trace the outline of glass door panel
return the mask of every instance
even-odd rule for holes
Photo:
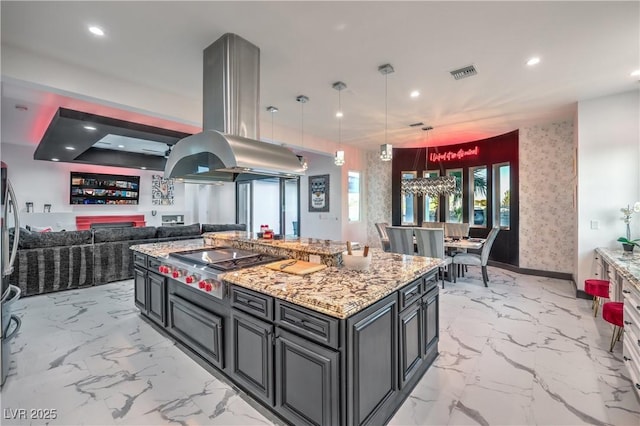
[[[452,169],[447,171],[447,176],[453,176],[456,181],[456,189],[454,194],[447,196],[447,201],[446,222],[461,223],[463,222],[463,205],[462,182],[462,169]]]
[[[299,219],[299,179],[283,179],[284,183],[284,190],[283,215],[282,220],[286,235],[291,235],[300,236]]]
[[[260,225],[268,225],[269,229],[272,229],[275,234],[280,234],[281,205],[280,198],[280,183],[278,178],[270,178],[253,181],[253,198],[252,196],[254,210],[253,215],[254,220],[252,232],[260,232]]]
[[[470,193],[470,209],[469,209],[472,220],[470,220],[470,226],[477,227],[487,227],[487,166],[469,167]]]
[[[251,182],[242,182],[237,184],[236,209],[237,215],[236,219],[238,224],[246,224],[247,231],[253,231],[253,227],[251,202],[252,198],[251,193]]]
[[[401,224],[404,225],[417,225],[417,197],[413,194],[402,194],[402,200],[401,211],[402,215]],[[418,173],[414,171],[404,171],[401,173],[402,179],[416,179]]]
[[[427,195],[424,196],[424,222],[440,222],[439,205],[440,207],[439,197],[430,197]],[[423,171],[423,177],[428,178],[434,178],[439,176],[439,171]]]

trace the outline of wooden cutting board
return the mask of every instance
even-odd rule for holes
[[[286,264],[293,262],[292,258],[287,260],[280,261],[264,265],[268,268],[276,271],[280,271],[293,274],[300,275],[304,275],[316,272],[326,268],[327,266],[323,264],[314,263],[298,260],[293,264],[282,269],[281,270],[281,265]]]

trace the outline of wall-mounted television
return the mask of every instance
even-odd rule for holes
[[[139,186],[140,176],[134,176],[76,172],[71,172],[70,183],[70,204],[75,205],[137,205],[139,200]]]

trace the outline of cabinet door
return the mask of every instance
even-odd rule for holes
[[[423,321],[423,355],[428,355],[433,351],[437,351],[437,346],[439,338],[439,291],[437,286],[422,297]]]
[[[147,290],[148,298],[147,303],[148,313],[149,317],[163,326],[166,326],[165,318],[166,320],[166,278],[160,275],[148,271],[147,276],[147,281],[148,285]]]
[[[146,271],[137,267],[134,270],[134,296],[135,304],[143,313],[147,314],[146,289]]]
[[[339,401],[340,389],[338,381],[339,367],[339,353],[285,331],[278,329],[278,336],[276,340],[276,409],[296,425],[339,425]]]
[[[423,359],[423,325],[423,306],[420,299],[402,312],[399,317],[399,350],[400,384],[401,388],[420,367]]]
[[[398,390],[398,366],[397,333],[398,327],[397,294],[395,293],[348,319],[347,344],[351,350],[348,357],[347,371],[351,374],[348,380],[353,384],[349,387],[347,397],[349,424],[361,425],[366,424],[379,424],[385,421],[393,412],[395,397]]]
[[[222,318],[191,303],[175,294],[169,295],[169,329],[174,335],[212,364],[222,369],[224,367],[223,358],[224,349],[223,330],[223,322]]]
[[[274,345],[273,324],[258,319],[233,308],[231,318],[232,324],[232,373],[235,380],[246,387],[250,393],[272,406],[274,402],[274,370],[273,359]]]

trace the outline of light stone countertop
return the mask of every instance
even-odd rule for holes
[[[223,240],[231,242],[245,242],[260,246],[290,250],[301,251],[312,254],[325,255],[333,255],[340,254],[346,250],[346,242],[299,237],[289,237],[279,240],[268,239],[268,240],[257,238],[257,235],[251,232],[239,231],[226,231],[220,232],[203,233],[203,237],[206,240],[210,239]]]
[[[640,255],[637,251],[633,252],[626,252],[621,249],[597,248],[596,252],[600,253],[608,263],[612,265],[624,278],[640,290]]]
[[[257,266],[223,274],[219,277],[228,282],[265,294],[341,319],[349,317],[407,284],[441,265],[442,260],[438,259],[387,253],[379,249],[371,249],[372,260],[368,271],[355,271],[340,267],[331,266],[314,273],[302,276],[272,270],[262,266]],[[208,247],[201,238],[197,239],[144,244],[132,246],[131,249],[158,258],[166,258],[170,253]]]
[[[221,277],[226,281],[265,294],[338,318],[344,319],[369,306],[419,277],[441,265],[442,260],[438,259],[390,253],[386,253],[379,249],[372,249],[372,261],[368,271],[359,271],[349,270],[344,267],[330,267],[314,273],[302,276],[276,271],[260,266],[227,273]]]
[[[209,245],[206,245],[203,238],[193,239],[153,243],[149,243],[137,245],[132,245],[129,249],[158,258],[166,258],[170,253],[197,249],[209,247]]]

